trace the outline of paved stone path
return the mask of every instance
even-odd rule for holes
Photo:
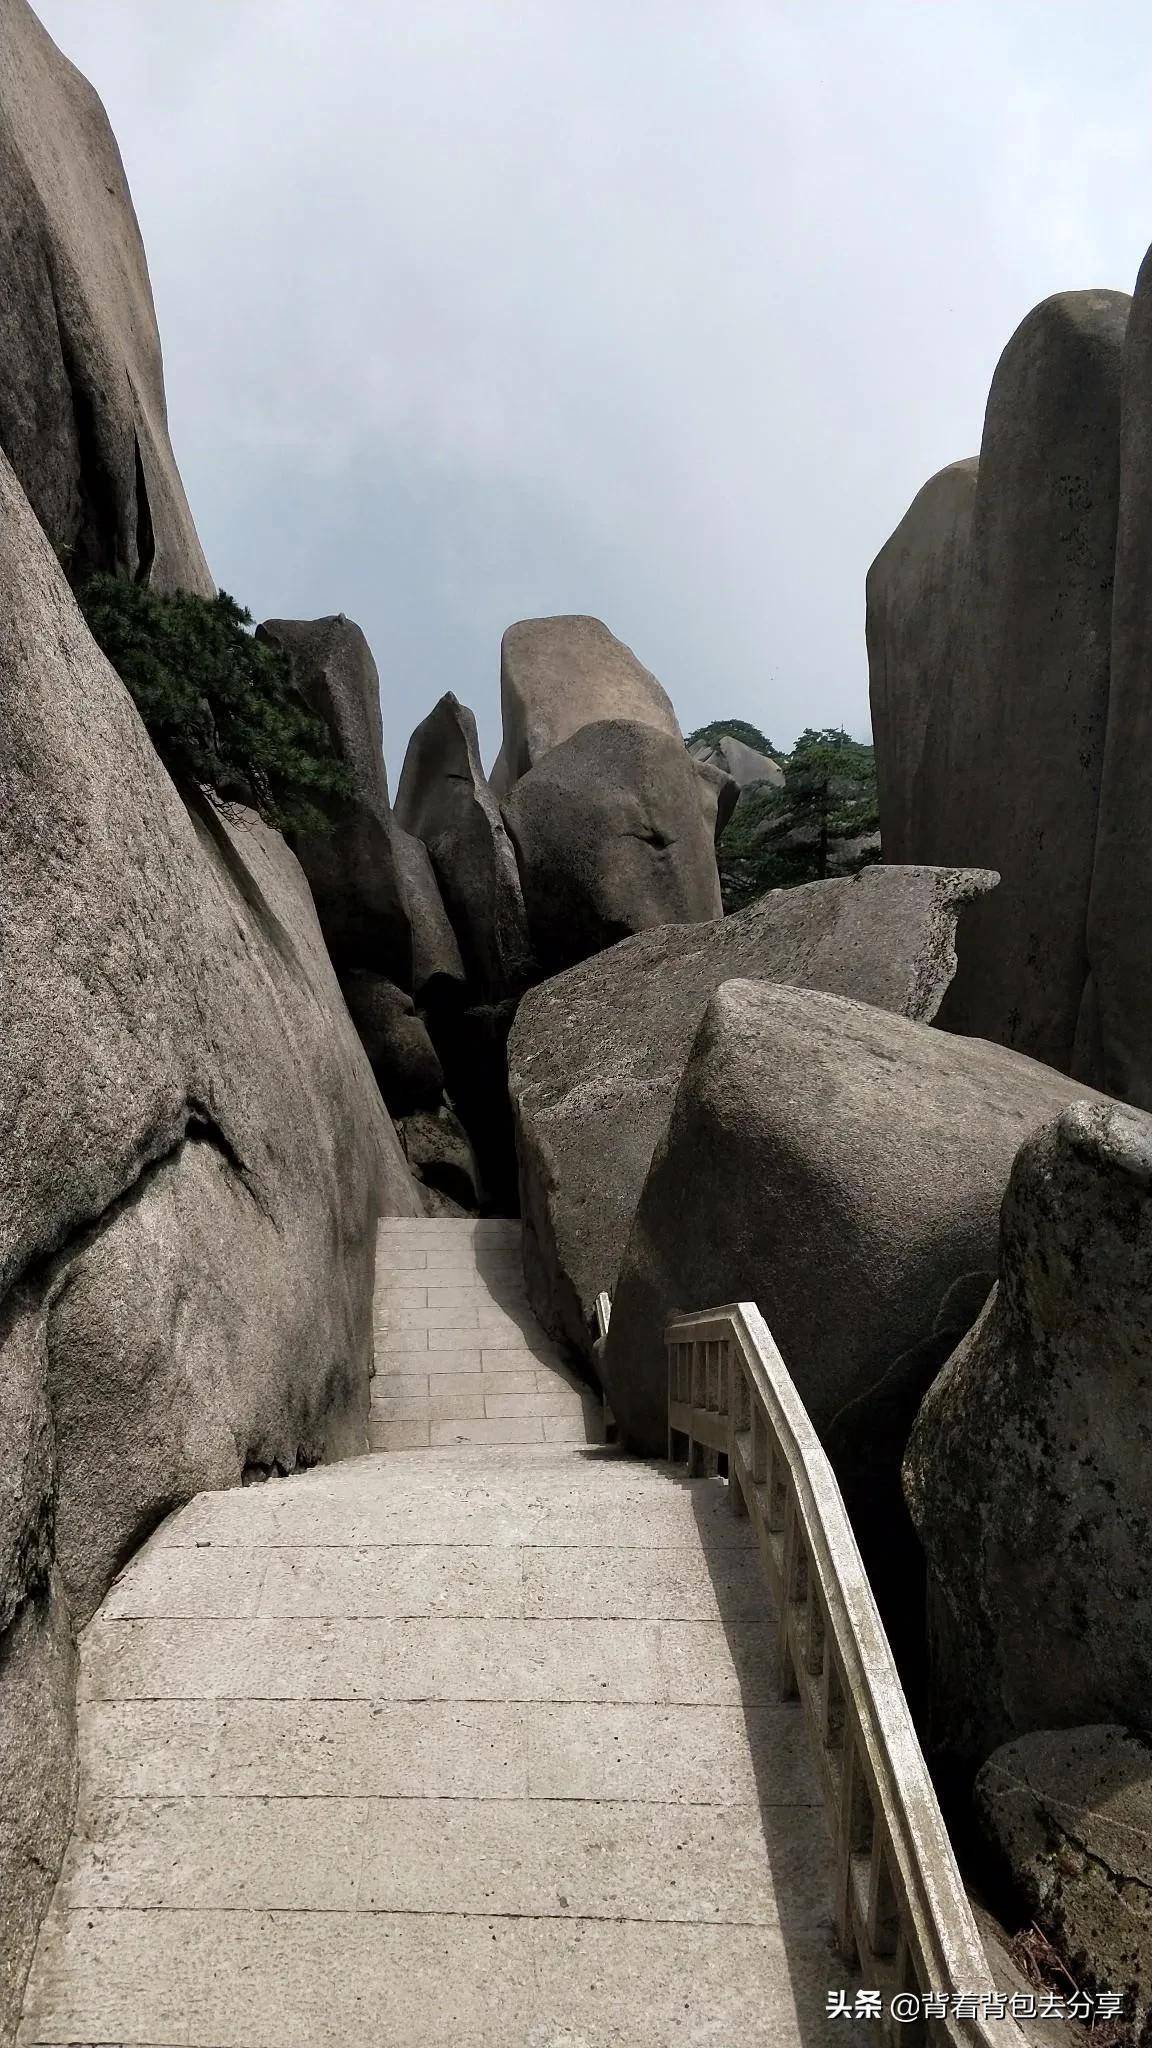
[[[453,1445],[596,1441],[601,1434],[601,1406],[567,1368],[535,1319],[524,1292],[518,1223],[397,1222],[381,1226],[376,1311],[376,1365],[369,1442],[378,1450],[405,1450]]]
[[[772,1631],[757,1561],[719,1486],[594,1445],[599,1410],[557,1361],[525,1309],[508,1226],[412,1222],[382,1229],[372,1442],[405,1455],[372,1456],[250,1489],[202,1496],[164,1524],[119,1580],[83,1640],[81,1803],[75,1833],[30,1983],[19,2042],[186,2048],[724,2048],[845,2040],[846,2026],[823,2020],[826,1990],[847,1980],[829,1945],[824,1836],[797,1708],[776,1701],[770,1669]]]

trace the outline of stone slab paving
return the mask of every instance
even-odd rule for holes
[[[517,1222],[403,1221],[381,1225],[375,1322],[376,1366],[369,1430],[370,1446],[384,1451],[410,1451],[472,1442],[489,1445],[602,1440],[602,1405],[592,1389],[568,1368],[559,1350],[542,1331],[530,1307],[524,1284]]]
[[[81,1810],[26,1996],[21,2048],[490,2048],[704,2048],[844,2041],[846,2024],[824,2020],[826,1991],[850,1982],[830,1943],[825,1835],[797,1708],[775,1698],[771,1614],[746,1527],[731,1517],[723,1488],[600,1446],[600,1408],[531,1322],[520,1283],[514,1226],[414,1223],[382,1230],[372,1442],[390,1452],[243,1491],[202,1496],[164,1524],[119,1579],[81,1644]]]

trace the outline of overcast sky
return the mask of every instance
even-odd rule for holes
[[[100,90],[117,131],[145,236],[160,319],[175,449],[215,577],[258,616],[347,612],[368,632],[381,673],[386,745],[394,784],[410,729],[447,688],[474,707],[489,760],[498,742],[498,636],[513,618],[565,610],[598,613],[666,683],[685,729],[718,715],[748,717],[784,745],[807,723],[868,731],[863,611],[866,566],[928,474],[977,448],[987,387],[999,351],[1030,306],[1060,288],[1130,287],[1152,231],[1152,41],[1140,0],[638,0],[145,0],[39,0],[40,18]]]

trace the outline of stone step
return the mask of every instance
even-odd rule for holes
[[[800,1711],[775,1693],[775,1623],[747,1525],[731,1515],[724,1486],[604,1449],[539,1445],[372,1457],[194,1501],[162,1526],[123,1574],[81,1642],[81,1795],[76,1828],[30,1982],[20,2045],[180,2042],[183,2048],[460,2048],[587,2048],[763,2040],[778,2048],[823,2048],[825,1992],[852,1980],[829,1949],[825,1835]]]
[[[215,1912],[71,1914],[63,1931],[70,1981],[83,1988],[63,2029],[52,1985],[34,1981],[20,2048],[83,2038],[90,2042],[191,2044],[191,2048],[469,2048],[675,2048],[689,2042],[844,2042],[820,2017],[830,1972],[826,1937],[786,1935],[775,1927],[541,1917],[369,1912]],[[806,2015],[803,2036],[793,2015]]]

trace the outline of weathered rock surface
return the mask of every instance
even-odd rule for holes
[[[914,1715],[922,1709],[926,1688],[924,1640],[925,1575],[923,1555],[903,1496],[900,1465],[920,1406],[937,1375],[979,1316],[996,1279],[994,1269],[963,1275],[947,1290],[928,1334],[892,1363],[877,1381],[839,1410],[826,1427],[825,1442]]]
[[[293,848],[308,878],[327,947],[340,977],[355,969],[383,975],[405,989],[411,987],[413,942],[405,893],[393,842],[376,664],[362,630],[342,614],[309,621],[271,619],[258,628],[260,635],[289,656],[295,685],[313,712],[326,723],[352,787],[349,797],[321,801],[329,829],[293,837]]]
[[[698,764],[715,768],[735,782],[740,792],[767,783],[778,788],[784,786],[784,772],[777,761],[730,734],[723,734],[716,738],[698,741],[689,747],[688,752]]]
[[[658,680],[600,620],[580,614],[521,620],[508,628],[502,638],[500,675],[503,746],[491,778],[493,790],[502,798],[543,756],[592,723],[621,720],[642,724],[675,739],[682,738],[673,705]]]
[[[1082,1987],[1119,1993],[1125,1998],[1134,2038],[1142,2038],[1152,2003],[1152,1743],[1147,1735],[1121,1726],[1105,1724],[1034,1732],[998,1749],[977,1774],[975,1799],[989,1832],[1003,1853],[1026,1905]]]
[[[1152,251],[1141,266],[1126,330],[1121,418],[1119,504],[1112,611],[1107,733],[1102,770],[1087,930],[1088,979],[1077,1038],[1075,1071],[1106,1091],[1145,1109],[1152,1109],[1152,1047],[1147,1026],[1152,1007],[1152,945],[1149,941],[1148,906],[1152,898],[1152,816],[1149,811],[1145,765],[1152,749],[1152,704],[1147,681],[1152,669],[1152,335]]]
[[[450,999],[464,989],[465,976],[461,954],[425,844],[399,826],[393,817],[390,825],[394,854],[403,889],[412,936],[412,990],[417,1003]]]
[[[1015,1937],[986,1907],[977,1893],[968,1890],[968,1900],[983,1946],[994,1988],[1008,2000],[1014,1997],[1037,1997],[1037,1985],[1034,1976],[1026,1974],[1015,1948]],[[1038,2018],[1027,2022],[1027,2037],[1033,2048],[1067,2048],[1074,2023],[1058,2017]]]
[[[843,994],[927,1022],[934,1016],[955,967],[955,926],[961,908],[993,883],[994,878],[974,871],[872,868],[854,877],[770,893],[729,918],[641,933],[530,992],[522,1001],[509,1045],[510,1085],[516,1116],[526,1268],[534,1309],[554,1335],[589,1353],[589,1321],[597,1292],[613,1288],[656,1142],[664,1130],[707,1001],[723,982],[746,975]]]
[[[948,736],[958,709],[956,693],[966,688],[964,622],[971,528],[979,464],[975,457],[949,464],[924,485],[869,570],[866,587],[866,622],[872,722],[884,856],[890,863],[929,862],[943,857],[937,835],[948,816],[955,840],[955,800],[949,788]]]
[[[14,2041],[25,1974],[33,1953],[40,1920],[67,1843],[77,1784],[75,1713],[76,1661],[73,1633],[57,1574],[46,1575],[42,1584],[28,1590],[15,1618],[0,1637],[0,1901],[0,2041]]]
[[[718,844],[739,800],[741,792],[738,783],[715,763],[694,760],[696,775],[696,792],[708,830],[714,845]]]
[[[497,803],[482,772],[474,715],[448,692],[414,732],[408,746],[396,795],[395,818],[404,830],[420,839],[427,849],[474,993],[488,1001],[497,1001],[523,988],[531,977],[526,921],[516,857]]]
[[[714,920],[722,911],[715,853],[715,809],[709,819],[702,808],[700,779],[682,741],[642,724],[613,720],[587,725],[547,754],[517,782],[503,810],[516,851],[533,954],[545,975],[556,973],[636,932],[653,926]]]
[[[47,1598],[53,1555],[71,1620],[83,1620],[140,1538],[179,1501],[261,1471],[290,1469],[363,1447],[371,1351],[371,1301],[376,1213],[419,1214],[417,1196],[336,983],[303,873],[281,839],[248,813],[226,821],[202,801],[186,807],[157,757],[127,693],[91,640],[48,544],[6,461],[0,458],[0,716],[4,785],[0,816],[0,921],[4,934],[5,1029],[0,1036],[0,1289],[0,1669],[23,1673],[3,1701],[42,1698],[45,1758],[67,1751],[67,1660]],[[0,1827],[5,1874],[0,1966],[11,2012],[27,1954],[26,1935],[52,1884],[51,1846],[67,1822],[70,1765],[19,1773]]]
[[[445,1104],[436,1111],[420,1111],[402,1120],[397,1127],[412,1173],[420,1185],[425,1208],[432,1214],[477,1214],[481,1201],[481,1182],[474,1153],[466,1133],[452,1109]],[[429,1192],[448,1199],[448,1209],[427,1200]]]
[[[967,653],[964,678],[952,691],[946,774],[940,788],[936,858],[986,865],[1003,876],[996,897],[974,909],[967,943],[940,1021],[949,1028],[994,1039],[1069,1071],[1087,969],[1086,932],[1109,688],[1109,654],[1119,475],[1121,367],[1129,301],[1121,292],[1091,291],[1057,295],[1030,312],[1001,357],[989,396],[974,503],[965,612]]]
[[[344,975],[341,986],[353,1022],[363,1044],[384,1101],[393,1117],[407,1116],[418,1111],[435,1109],[443,1093],[444,1077],[440,1061],[423,1020],[416,1013],[413,999],[382,976],[356,972]]]
[[[998,1292],[923,1401],[903,1465],[906,1497],[928,1560],[934,1748],[976,1762],[1004,1739],[1036,1729],[1111,1718],[1146,1727],[1152,1690],[1152,1490],[1148,1480],[1152,1423],[1152,1123],[1144,1113],[1096,1100],[1075,1104],[1028,1140],[1015,1163],[1002,1209]]]
[[[0,0],[0,435],[0,442],[48,538],[76,578],[97,569],[147,577],[158,590],[185,588],[211,596],[214,588],[187,505],[168,435],[161,354],[146,260],[119,151],[98,95],[55,46],[24,0]]]
[[[655,1152],[626,1249],[603,1364],[604,1385],[624,1435],[645,1450],[658,1451],[666,1434],[666,1363],[662,1332],[670,1315],[741,1299],[756,1301],[818,1429],[931,1331],[938,1306],[954,1280],[994,1263],[1000,1199],[1020,1143],[1081,1091],[1068,1079],[999,1046],[958,1038],[841,997],[761,981],[729,981],[712,996],[691,1050],[667,1131]],[[965,1494],[957,1477],[952,1526],[955,1535]]]

